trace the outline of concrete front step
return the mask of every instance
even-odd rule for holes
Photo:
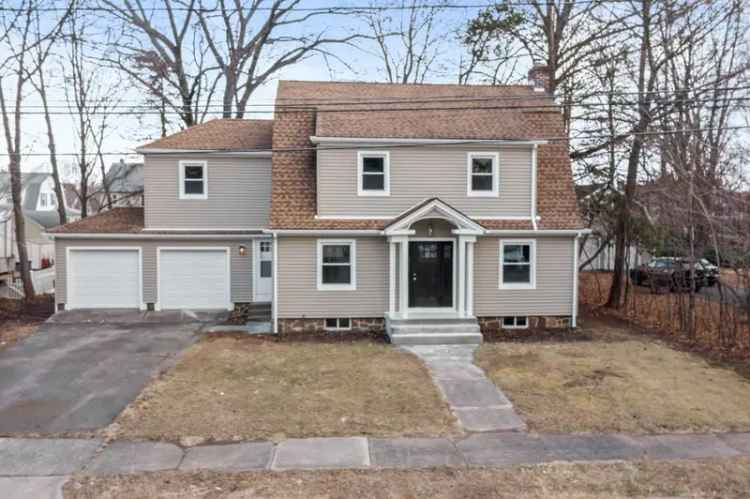
[[[482,344],[482,334],[470,332],[464,333],[460,332],[448,333],[397,333],[389,331],[388,335],[392,344],[397,345],[438,345],[461,344]]]
[[[433,325],[413,324],[407,325],[391,325],[390,329],[393,333],[402,334],[412,334],[427,333],[444,334],[467,333],[480,333],[480,328],[478,324],[456,324]]]

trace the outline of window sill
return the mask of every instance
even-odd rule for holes
[[[503,290],[535,290],[536,286],[533,284],[500,284],[498,289]]]
[[[181,200],[207,200],[207,195],[180,195],[179,198]]]
[[[347,285],[320,284],[316,287],[318,291],[349,291],[356,290],[356,285],[351,284]]]
[[[390,196],[390,192],[388,191],[359,191],[357,196],[365,197],[376,196],[381,197],[385,197]]]
[[[468,191],[467,194],[468,197],[499,197],[499,194],[497,192],[489,191],[486,192],[482,191]]]

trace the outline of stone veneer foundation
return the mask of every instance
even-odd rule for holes
[[[383,318],[351,318],[351,328],[347,330],[327,330],[325,327],[325,319],[298,318],[296,319],[278,319],[279,332],[282,334],[311,333],[345,332],[370,333],[375,333],[384,334],[385,330],[385,323]]]
[[[528,329],[565,329],[570,327],[570,316],[528,316]],[[496,332],[505,329],[503,326],[503,317],[491,317],[478,317],[477,319],[482,333]]]

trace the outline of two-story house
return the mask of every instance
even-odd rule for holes
[[[479,329],[576,325],[577,238],[583,230],[577,209],[561,116],[551,97],[537,85],[495,86],[421,85],[280,81],[274,120],[213,120],[139,148],[145,159],[145,208],[121,208],[55,229],[58,266],[57,308],[132,307],[161,309],[228,308],[251,302],[272,302],[274,331],[387,329],[393,340],[405,342],[480,341]]]

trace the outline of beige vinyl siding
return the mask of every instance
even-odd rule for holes
[[[105,247],[142,248],[143,288],[143,298],[145,303],[155,303],[157,299],[157,247],[229,247],[231,256],[230,260],[231,274],[231,301],[237,303],[252,302],[252,273],[253,249],[252,240],[193,240],[189,241],[181,240],[157,240],[137,241],[115,240],[65,240],[57,239],[56,244],[56,303],[66,303],[66,247]],[[245,257],[239,255],[239,245],[243,245],[248,249]]]
[[[573,239],[568,237],[545,237],[536,239],[536,289],[499,289],[499,244],[500,238],[484,237],[478,238],[475,249],[475,257],[474,280],[475,284],[474,299],[474,309],[477,316],[532,315],[570,315],[572,310],[573,288]]]
[[[271,158],[245,158],[198,155],[146,155],[144,171],[145,179],[145,228],[162,229],[232,229],[265,228],[268,224],[270,205],[271,179]],[[208,169],[207,178],[207,200],[179,199],[179,163],[183,160],[206,161]]]
[[[388,248],[385,238],[375,237],[348,238],[341,236],[326,239],[356,239],[356,290],[321,291],[317,289],[317,237],[278,237],[278,317],[283,318],[369,317],[382,317],[388,306]]]
[[[368,148],[349,144],[351,148],[319,150],[317,154],[318,196],[319,216],[343,216],[348,215],[395,216],[428,197],[437,197],[472,217],[530,217],[532,146],[490,147],[480,145],[468,146],[451,146],[377,147],[377,151],[390,151],[390,196],[357,196],[357,152]],[[499,152],[499,197],[467,197],[467,156],[469,152]]]

